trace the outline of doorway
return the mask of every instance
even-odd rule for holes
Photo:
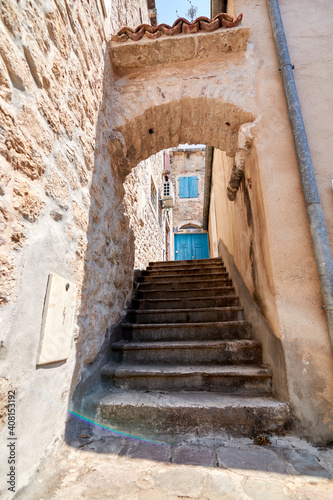
[[[175,260],[191,260],[204,259],[209,258],[208,235],[207,233],[185,233],[181,234],[175,234]]]

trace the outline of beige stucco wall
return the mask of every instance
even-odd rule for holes
[[[215,150],[213,176],[217,225],[217,239],[224,243],[224,251],[235,264],[235,274],[239,274],[275,337],[282,342],[287,376],[287,391],[282,390],[285,396],[289,395],[297,416],[300,420],[299,429],[311,438],[317,440],[332,439],[333,427],[332,413],[333,393],[332,371],[333,365],[332,350],[324,313],[321,308],[322,300],[316,266],[284,96],[266,3],[256,3],[234,0],[236,13],[244,12],[243,24],[252,27],[247,50],[255,71],[254,96],[257,108],[257,122],[253,128],[254,146],[246,163],[244,180],[235,202],[229,202],[226,197],[226,188],[233,163],[223,153]],[[326,131],[332,129],[333,119],[330,90],[332,75],[327,68],[332,52],[332,40],[328,26],[332,26],[333,8],[328,2],[322,2],[320,7],[309,2],[289,2],[281,0],[280,4],[292,61],[295,66],[295,78],[303,111],[320,194],[331,240],[332,242],[332,200],[330,159],[332,148]],[[284,384],[276,385],[278,392]]]
[[[140,10],[144,21],[148,22],[146,1],[104,1],[111,15],[104,19],[100,1],[58,0],[22,2],[3,0],[0,4],[0,233],[0,318],[1,364],[0,373],[5,405],[9,383],[17,390],[17,427],[19,461],[18,488],[26,484],[43,457],[51,452],[64,435],[69,401],[74,388],[98,354],[107,334],[120,319],[132,288],[134,260],[134,237],[124,213],[122,180],[112,166],[108,148],[109,135],[112,125],[110,90],[114,80],[106,43],[110,35],[124,25],[137,26],[140,22]],[[36,364],[47,279],[50,271],[77,285],[78,294],[74,338],[69,359],[65,362],[37,369]],[[0,470],[7,471],[7,455],[1,453]],[[2,440],[6,440],[6,415],[2,414]],[[7,449],[1,440],[1,450]]]

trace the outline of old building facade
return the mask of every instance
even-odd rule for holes
[[[172,178],[175,194],[175,207],[173,211],[174,223],[173,229],[175,253],[174,260],[184,260],[202,258],[208,258],[209,256],[207,232],[203,228],[203,217],[205,174],[205,159],[206,147],[201,145],[190,146],[186,145],[180,145],[176,148],[169,149],[171,165]]]

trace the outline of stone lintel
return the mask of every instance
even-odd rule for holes
[[[162,64],[168,64],[205,59],[221,59],[225,54],[245,51],[250,32],[250,28],[246,27],[227,28],[221,28],[213,32],[200,32],[193,34],[183,34],[172,36],[163,36],[155,40],[147,39],[143,39],[139,41],[115,42],[110,42],[110,55],[112,64],[115,71],[120,74],[139,69],[151,67]]]

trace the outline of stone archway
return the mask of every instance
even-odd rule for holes
[[[163,149],[176,146],[180,143],[205,143],[225,151],[228,156],[234,157],[243,146],[239,133],[242,125],[255,121],[256,114],[253,100],[254,78],[252,67],[246,52],[249,29],[240,27],[227,30],[220,29],[212,33],[200,33],[123,43],[111,42],[110,49],[111,60],[115,74],[115,79],[111,97],[112,107],[112,129],[109,136],[109,149],[113,166],[122,179],[141,161]]]

